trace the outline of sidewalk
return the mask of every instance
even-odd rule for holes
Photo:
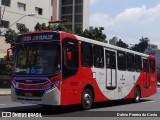
[[[5,95],[10,95],[11,93],[11,89],[5,88],[4,89],[0,88],[0,96]]]

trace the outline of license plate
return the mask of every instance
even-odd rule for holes
[[[25,92],[25,96],[33,96],[32,92]]]

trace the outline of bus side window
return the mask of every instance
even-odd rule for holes
[[[127,54],[127,70],[130,71],[135,71],[135,65],[134,54],[128,53]]]
[[[142,63],[141,56],[135,55],[135,64],[136,72],[141,72],[142,70]]]
[[[150,59],[150,73],[154,73],[155,71],[155,60],[154,59]]]
[[[104,51],[103,47],[96,45],[95,44],[93,50],[94,48],[94,66],[97,68],[103,68],[104,66]]]
[[[148,72],[149,71],[148,68],[148,60],[147,59],[143,59],[143,70],[144,72]]]
[[[93,57],[92,44],[84,42],[81,42],[81,60],[82,66],[87,67],[92,67],[93,65]]]
[[[122,51],[118,51],[117,54],[118,68],[119,70],[123,70],[126,71],[126,53]]]

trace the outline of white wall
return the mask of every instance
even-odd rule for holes
[[[19,21],[17,22],[20,23],[24,23],[29,29],[33,31],[34,30],[34,26],[35,26],[37,22],[44,23],[48,24],[48,23],[50,20],[52,15],[52,11],[51,0],[11,0],[11,5],[10,7],[6,7],[6,9],[4,13],[3,20],[7,20],[10,21],[10,25],[16,21],[20,18],[30,13],[35,13],[35,7],[38,7],[43,9],[43,14],[41,15],[37,15],[34,17],[27,16],[23,18]],[[26,4],[26,11],[20,11],[18,7],[17,6],[17,2],[20,2]],[[16,24],[14,24],[11,28],[16,30]],[[2,12],[4,10],[4,6],[2,5],[1,4],[1,0],[0,0],[0,4],[2,8]],[[1,29],[3,29],[2,27]]]
[[[89,29],[89,25],[90,13],[90,0],[83,0],[83,30],[88,29]]]
[[[0,36],[0,58],[4,58],[2,57],[6,56],[7,49],[10,48],[10,44],[6,44],[4,40],[4,37],[2,36]]]

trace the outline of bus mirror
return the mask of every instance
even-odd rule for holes
[[[11,54],[10,55],[10,50],[14,48],[15,47],[10,47],[12,48],[7,49],[7,53],[6,60],[7,64],[11,64],[10,56]]]
[[[67,52],[67,60],[70,61],[72,60],[72,53],[68,51]]]

